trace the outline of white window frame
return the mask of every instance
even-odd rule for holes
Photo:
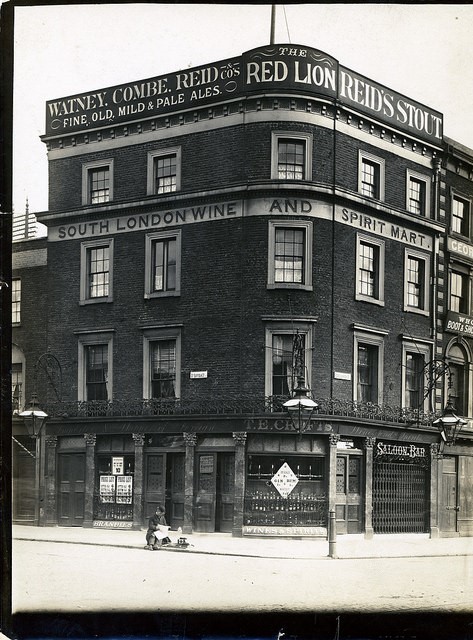
[[[358,300],[367,302],[381,306],[385,306],[385,301],[384,297],[385,291],[385,241],[371,236],[357,233],[356,248],[356,265],[355,288],[355,299]],[[360,292],[359,289],[361,265],[361,261],[360,252],[361,244],[367,244],[378,247],[379,262],[378,267],[378,293],[377,297],[369,296]]]
[[[374,200],[384,201],[385,197],[385,160],[368,152],[359,149],[358,170],[358,191],[361,196],[365,198],[372,199],[362,192],[362,169],[363,161],[366,161],[375,164],[379,167],[379,192],[378,197]]]
[[[404,311],[411,312],[426,316],[430,316],[430,256],[419,251],[406,247],[404,257]],[[423,308],[414,307],[408,304],[408,267],[409,257],[424,261],[423,305]]]
[[[12,364],[16,364],[21,366],[21,395],[19,403],[18,409],[13,411],[14,414],[16,414],[23,410],[26,404],[25,399],[26,361],[25,355],[21,349],[17,345],[13,344],[12,347],[12,357],[11,355]]]
[[[105,331],[92,331],[78,335],[78,401],[87,401],[86,374],[86,366],[85,347],[95,345],[108,344],[108,372],[107,389],[108,401],[112,401],[113,397],[113,330]]]
[[[472,213],[472,199],[465,195],[453,189],[451,191],[451,200],[450,205],[451,209],[450,224],[450,228],[451,232],[464,238],[471,238],[473,230]],[[463,234],[459,232],[453,230],[453,206],[454,200],[461,201],[467,205],[468,209],[468,229],[467,234]]]
[[[412,178],[423,183],[425,187],[424,210],[420,215],[423,217],[430,218],[430,190],[431,181],[430,177],[424,174],[415,171],[407,168],[406,177],[406,210],[411,213],[416,214],[415,212],[410,211],[409,206],[409,199],[410,185]]]
[[[181,327],[157,327],[155,328],[148,328],[143,330],[143,399],[152,399],[151,391],[150,360],[150,355],[151,343],[161,340],[170,340],[174,339],[176,343],[176,369],[175,392],[175,399],[180,398],[181,392]]]
[[[80,305],[94,304],[106,302],[109,303],[113,302],[113,258],[114,240],[111,237],[81,242],[80,271]],[[108,296],[93,298],[88,297],[89,290],[87,278],[88,253],[90,249],[98,248],[108,246],[109,250],[109,291]]]
[[[292,131],[281,131],[272,131],[271,146],[271,179],[298,183],[312,180],[312,134]],[[304,176],[302,180],[292,180],[279,178],[278,171],[278,153],[279,141],[282,139],[287,139],[305,143],[305,153]]]
[[[384,347],[385,337],[388,332],[375,329],[359,328],[355,326],[354,335],[353,368],[353,397],[355,402],[361,402],[358,398],[358,347],[361,343],[376,347],[378,351],[377,376],[377,399],[375,404],[381,405],[383,402],[384,388],[383,390],[384,370]]]
[[[181,240],[182,234],[181,230],[175,230],[173,231],[161,231],[147,234],[145,238],[145,275],[144,296],[146,299],[162,297],[180,296],[181,266]],[[174,238],[176,241],[176,285],[175,290],[153,291],[153,276],[152,272],[153,256],[153,245],[156,240],[164,240]]]
[[[401,381],[401,406],[407,409],[407,393],[406,384],[407,356],[409,354],[418,354],[424,356],[424,366],[431,361],[432,346],[431,344],[418,341],[409,341],[405,340],[402,345],[402,364],[403,362]],[[422,406],[418,409],[425,411],[429,411],[430,399],[429,394],[423,398]],[[426,388],[428,383],[428,377],[427,370],[424,368],[424,388]]]
[[[267,289],[295,289],[311,291],[313,287],[312,282],[312,256],[313,234],[313,227],[311,221],[297,221],[281,219],[277,221],[269,221],[268,230],[268,276]],[[276,229],[287,228],[301,229],[305,230],[304,257],[304,267],[305,283],[297,283],[275,282],[275,245]]]
[[[160,197],[164,197],[172,195],[172,193],[179,192],[181,189],[181,147],[174,147],[157,150],[149,151],[147,157],[147,195],[159,195]],[[168,193],[158,194],[156,192],[155,169],[155,159],[164,156],[168,156],[171,155],[176,155],[176,190]]]
[[[451,302],[452,300],[452,277],[453,273],[466,277],[466,302],[467,310],[466,312],[458,311],[453,312],[459,314],[468,316],[472,315],[472,272],[470,268],[465,265],[461,265],[458,263],[452,263],[449,265],[448,276],[448,309],[453,311]]]
[[[114,162],[113,158],[105,159],[86,163],[82,165],[82,206],[102,206],[113,200],[114,195],[113,191],[114,179]],[[91,170],[102,168],[100,167],[105,167],[109,169],[109,198],[107,202],[101,203],[91,203],[89,188],[89,175]]]
[[[17,326],[21,325],[22,305],[22,280],[18,277],[13,277],[12,280],[12,325]],[[14,283],[19,283],[19,300],[17,301],[13,300]],[[18,309],[19,321],[13,321],[13,305],[18,304]]]
[[[272,388],[272,368],[273,346],[273,335],[293,335],[297,332],[304,335],[305,348],[304,350],[305,374],[305,384],[307,388],[312,389],[312,359],[313,329],[311,323],[302,321],[296,321],[293,326],[289,321],[282,322],[276,321],[267,325],[265,331],[265,396],[274,396]]]

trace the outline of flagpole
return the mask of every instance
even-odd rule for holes
[[[270,45],[274,44],[275,34],[275,27],[276,9],[276,5],[272,3],[271,8],[271,22],[270,41]]]

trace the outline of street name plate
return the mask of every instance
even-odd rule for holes
[[[287,463],[284,463],[272,478],[271,481],[282,497],[286,498],[292,491],[297,484],[298,484],[299,480],[290,467]]]

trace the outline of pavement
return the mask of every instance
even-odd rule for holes
[[[204,554],[251,557],[313,559],[318,557],[332,559],[460,556],[473,556],[473,537],[430,538],[428,534],[378,534],[367,540],[363,534],[338,535],[335,542],[330,543],[324,538],[283,538],[248,536],[234,537],[229,533],[197,533],[185,534],[170,530],[169,535],[172,542],[176,544],[180,537],[185,537],[189,546],[184,549],[173,547],[164,547],[158,552],[199,553]],[[139,530],[104,529],[73,527],[40,527],[25,525],[12,525],[12,541],[20,540],[116,547],[144,550],[146,528]]]

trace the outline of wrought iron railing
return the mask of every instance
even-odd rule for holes
[[[248,494],[245,496],[244,511],[244,524],[249,525],[288,526],[307,526],[326,527],[328,518],[328,501],[326,496],[307,495],[294,492],[286,498],[270,495],[261,496]]]
[[[44,408],[51,418],[111,417],[182,416],[207,415],[259,415],[279,413],[285,413],[283,406],[288,397],[275,396],[259,397],[252,395],[248,396],[235,394],[231,395],[222,396],[214,395],[204,398],[166,399],[115,399],[111,401],[85,401],[48,403]],[[409,409],[396,406],[357,402],[332,398],[315,398],[318,406],[313,415],[313,419],[328,417],[345,417],[363,420],[415,425],[428,425],[437,416],[433,413]]]

